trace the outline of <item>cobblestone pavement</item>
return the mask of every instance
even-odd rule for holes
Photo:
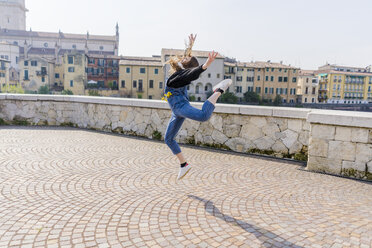
[[[12,127],[0,127],[0,247],[300,247],[372,247],[372,184],[303,171],[301,166],[292,163],[187,147],[183,149],[194,167],[184,180],[177,182],[178,163],[167,147],[163,143],[83,130],[66,128]]]

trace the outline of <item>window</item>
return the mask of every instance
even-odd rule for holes
[[[260,76],[257,76],[257,81],[260,81]]]
[[[312,103],[316,102],[315,101],[315,98],[312,98]]]
[[[195,91],[196,94],[199,94],[199,86],[197,84]]]
[[[270,88],[270,94],[274,94],[274,88]]]
[[[266,68],[266,72],[269,72],[269,68]]]
[[[253,92],[253,86],[248,86],[247,91],[249,92]]]
[[[44,47],[47,48],[48,47],[48,43],[44,43]]]
[[[149,99],[152,99],[152,95],[149,95]]]
[[[68,72],[75,72],[74,69],[74,67],[68,67]]]
[[[159,89],[162,89],[163,87],[163,82],[159,82]]]
[[[125,80],[122,80],[121,83],[121,87],[124,88],[125,88]]]
[[[272,67],[271,72],[274,72],[274,68],[273,69]]]
[[[68,56],[68,64],[73,64],[74,62],[74,57],[72,56]]]
[[[268,89],[269,88],[265,87],[265,94],[268,94]]]
[[[292,81],[294,84],[297,80],[297,78],[295,77],[294,78],[293,76]]]
[[[283,77],[279,76],[278,78],[278,82],[282,82],[283,81]]]
[[[37,61],[31,61],[31,66],[37,66]]]
[[[306,87],[305,90],[305,94],[308,94],[308,87]]]
[[[153,88],[154,87],[153,83],[155,82],[153,80],[149,80],[149,88]]]
[[[76,49],[77,47],[74,43],[72,46],[73,49]]]
[[[220,78],[220,74],[218,72],[217,74],[217,78]]]
[[[284,82],[288,82],[288,77],[284,77],[283,80]]]
[[[156,68],[154,70],[154,74],[158,74],[159,70],[160,69]]]
[[[28,70],[24,70],[24,80],[28,80],[29,79],[28,74]]]
[[[269,77],[267,75],[265,78],[265,81],[268,81],[269,79]]]
[[[208,91],[208,86],[205,86],[205,91]]]
[[[144,80],[140,79],[138,81],[138,91],[143,91],[143,81]]]
[[[42,82],[45,82],[45,77],[43,75],[42,80]]]
[[[211,73],[208,73],[208,78],[211,78]]]
[[[126,69],[126,73],[130,73],[130,67],[127,67]]]
[[[261,87],[256,87],[256,93],[261,93]]]
[[[137,86],[137,81],[135,80],[133,80],[133,88],[136,88]]]
[[[60,77],[59,73],[55,73],[55,78],[60,78]]]
[[[295,70],[294,68],[293,73],[296,73],[296,69]]]
[[[271,76],[271,80],[273,83],[274,79],[274,76]]]
[[[237,76],[236,79],[236,81],[241,82],[242,80],[242,76]]]
[[[306,83],[310,82],[309,81],[309,78],[306,78]],[[305,99],[307,99],[306,97]]]
[[[100,50],[104,50],[104,47],[102,46],[100,46]]]
[[[73,87],[73,80],[70,80],[70,87]]]
[[[140,73],[143,74],[145,73],[145,68],[140,68]]]
[[[242,86],[236,86],[236,93],[241,93],[242,91]]]

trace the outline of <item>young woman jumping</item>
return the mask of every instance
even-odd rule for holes
[[[169,105],[172,111],[171,117],[166,130],[165,138],[165,142],[169,147],[173,153],[179,160],[181,165],[177,179],[180,180],[190,171],[191,167],[186,161],[179,146],[175,140],[175,138],[186,118],[202,122],[209,120],[214,110],[217,99],[221,96],[232,83],[231,79],[224,80],[212,88],[214,92],[203,105],[201,110],[193,107],[190,105],[187,93],[187,86],[193,81],[199,78],[200,74],[206,70],[212,63],[219,54],[216,52],[209,53],[207,61],[203,65],[199,65],[198,61],[195,57],[191,56],[192,47],[196,38],[192,33],[189,37],[189,43],[184,55],[181,57],[173,57],[167,62],[171,67],[171,75],[167,81],[165,91]]]

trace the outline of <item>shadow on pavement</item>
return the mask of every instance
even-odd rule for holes
[[[212,201],[209,201],[194,195],[188,195],[188,197],[199,201],[203,202],[205,210],[210,214],[226,222],[234,225],[234,224],[238,226],[245,231],[253,234],[264,244],[268,245],[270,247],[283,247],[304,248],[301,246],[299,246],[287,241],[274,233],[262,228],[260,228],[254,225],[227,215],[221,213],[219,209],[215,207]],[[274,240],[278,237],[280,241]]]

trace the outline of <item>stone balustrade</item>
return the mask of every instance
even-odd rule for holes
[[[205,146],[228,149],[240,152],[256,153],[308,161],[307,169],[335,174],[341,174],[357,178],[372,179],[372,113],[367,113],[272,107],[221,104],[217,104],[215,111],[210,120],[202,123],[190,120],[186,120],[177,138],[177,142]],[[43,125],[55,125],[70,126],[139,136],[160,140],[164,138],[165,130],[171,114],[168,104],[164,101],[135,99],[76,96],[0,94],[0,124]],[[194,107],[201,108],[202,103],[193,103]]]

